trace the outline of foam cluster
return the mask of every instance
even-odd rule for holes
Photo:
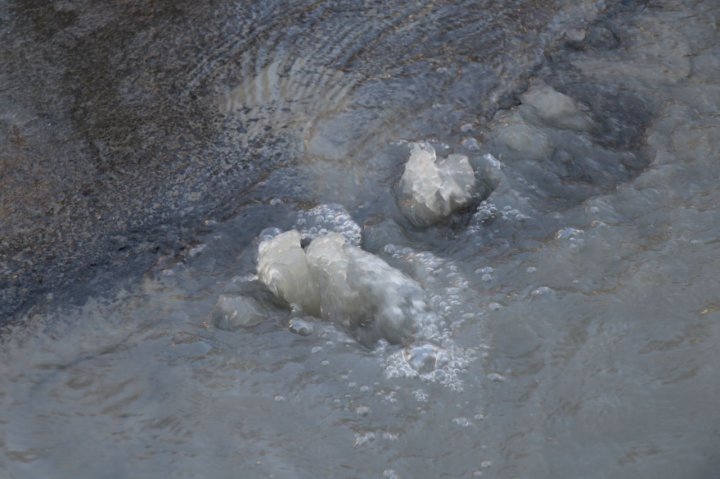
[[[434,323],[434,317],[426,303],[424,291],[416,281],[389,265],[380,258],[348,242],[342,234],[331,233],[315,238],[305,250],[301,245],[301,236],[299,232],[291,230],[263,241],[259,246],[258,267],[258,277],[274,294],[296,309],[337,323],[347,328],[368,336],[376,335],[392,343],[410,343],[420,332],[421,336],[432,329],[427,326]]]

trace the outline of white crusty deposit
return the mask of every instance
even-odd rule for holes
[[[333,321],[350,329],[368,328],[392,343],[407,343],[417,335],[425,337],[432,336],[434,329],[434,315],[430,312],[425,300],[425,292],[417,282],[376,256],[348,243],[341,234],[331,233],[314,239],[305,251],[301,248],[299,232],[289,231],[261,243],[259,248],[258,267],[258,277],[278,297],[302,311]]]
[[[404,215],[416,226],[427,226],[434,223],[469,204],[476,192],[476,181],[474,172],[467,157],[463,155],[453,154],[446,158],[438,159],[434,148],[426,142],[420,142],[412,145],[409,159],[406,164],[399,186],[399,206]]]

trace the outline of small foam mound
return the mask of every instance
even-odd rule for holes
[[[304,252],[300,245],[300,234],[296,231],[289,231],[264,241],[260,244],[258,262],[258,277],[273,293],[291,305],[306,312],[335,322],[359,333],[361,337],[372,341],[382,337],[391,343],[408,343],[417,336],[430,337],[434,333],[435,317],[426,304],[424,291],[417,282],[377,257],[351,244],[340,233],[329,233],[313,240]]]
[[[539,84],[534,86],[521,96],[522,103],[520,110],[524,117],[530,122],[561,129],[568,129],[580,131],[586,131],[591,129],[593,125],[592,121],[578,106],[573,99],[544,84]]]
[[[454,154],[439,160],[434,149],[429,143],[421,142],[412,145],[410,157],[407,163],[399,184],[399,206],[404,215],[416,226],[428,226],[447,216],[468,204],[475,194],[476,182],[474,172],[466,156]]]
[[[510,112],[500,112],[496,118],[498,126],[496,133],[498,140],[512,150],[522,154],[532,159],[540,159],[549,156],[552,152],[553,146],[547,136],[538,128],[529,124],[523,117],[515,111]]]
[[[221,294],[209,317],[210,322],[219,329],[232,331],[244,327],[251,327],[257,325],[265,319],[266,315],[260,303],[252,298],[240,295]]]

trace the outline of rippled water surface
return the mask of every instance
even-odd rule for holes
[[[46,34],[67,43],[107,25],[113,15],[138,21],[121,36],[90,35],[88,41],[117,43],[112,98],[91,90],[78,92],[68,114],[58,110],[58,125],[83,136],[102,158],[120,162],[119,152],[136,160],[136,177],[86,212],[124,210],[134,215],[196,214],[192,240],[180,250],[157,251],[149,271],[66,304],[34,307],[0,335],[0,478],[441,478],[720,478],[720,107],[720,7],[714,1],[568,2],[554,1],[284,2],[217,2],[201,8],[185,2],[76,7],[72,2],[53,2],[53,8],[74,20]],[[420,284],[437,322],[430,337],[395,346],[282,306],[256,278],[257,246],[268,228],[297,229],[307,236],[339,230]],[[417,229],[398,210],[395,191],[412,141],[428,141],[440,154],[465,153],[480,179],[478,201],[439,224]],[[256,326],[235,328],[214,321],[213,308],[221,295],[253,297],[265,318]],[[583,119],[572,124],[533,109],[530,93],[549,86],[574,99]],[[82,183],[95,172],[74,170],[66,150],[59,161],[63,181]],[[0,9],[15,29],[23,16],[44,9],[20,2]],[[0,119],[42,131],[11,104]],[[27,227],[8,227],[6,238],[18,238],[39,225],[30,214]],[[56,218],[58,230],[78,228],[92,219],[83,212],[74,224]],[[38,159],[55,144],[54,133],[33,153]],[[63,81],[72,80],[91,73],[69,66]],[[175,158],[157,171],[153,159],[168,153]],[[154,207],[143,195],[145,181],[154,188]],[[62,258],[62,241],[43,236]],[[98,235],[117,229],[98,220]],[[169,178],[152,186],[155,173]]]

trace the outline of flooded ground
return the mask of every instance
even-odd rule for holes
[[[22,2],[1,6],[5,36],[25,31],[23,13],[34,13],[35,34],[75,47],[66,71],[55,71],[54,45],[4,76],[20,78],[34,60],[50,73],[36,85],[3,89],[3,136],[10,160],[25,154],[27,170],[3,178],[4,311],[14,318],[0,337],[0,470],[7,478],[413,478],[720,478],[720,240],[720,6],[711,1],[591,2],[457,2],[272,2],[198,6],[157,2],[80,8],[68,1],[51,4],[65,25],[46,32],[48,6]],[[335,231],[419,285],[431,320],[407,336],[377,335],[324,313],[288,307],[265,287],[257,264],[260,241],[296,229],[306,242]],[[416,141],[432,146],[439,156],[464,154],[478,179],[472,203],[418,226],[403,203],[399,182]],[[46,199],[26,192],[25,177],[44,178],[43,185],[67,199],[53,212],[35,211]],[[24,95],[60,77],[64,86],[31,103]],[[242,314],[246,327],[217,310],[243,297]],[[82,83],[95,69],[109,96]],[[92,180],[95,190],[79,200],[66,193]],[[49,151],[59,151],[58,171],[42,170]],[[59,127],[50,134],[40,120],[54,110]],[[72,162],[72,147],[78,158],[94,158],[95,170]],[[105,67],[95,64],[108,48],[118,49]],[[36,285],[46,263],[48,283]],[[31,252],[54,247],[47,258]]]

